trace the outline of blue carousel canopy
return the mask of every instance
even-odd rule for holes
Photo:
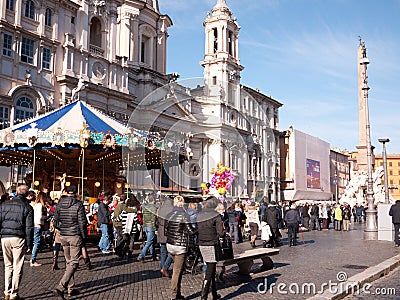
[[[138,146],[161,149],[171,148],[171,143],[166,143],[163,139],[137,130],[108,116],[84,102],[77,101],[53,111],[25,121],[12,127],[0,130],[0,142],[4,147],[9,146],[13,147],[16,143],[20,148],[24,144],[31,148],[38,144],[51,144],[51,147],[60,146],[65,146],[65,144],[79,144],[83,147],[87,147],[89,144],[96,145],[104,145],[104,147],[126,146],[133,150]]]
[[[43,131],[54,131],[60,128],[65,131],[75,132],[81,130],[84,124],[88,124],[87,129],[93,132],[99,132],[124,135],[130,131],[126,125],[115,120],[99,111],[87,104],[81,101],[76,101],[61,108],[48,113],[26,121],[12,127],[12,131],[14,132],[18,130],[23,131],[30,129],[34,123],[37,124],[33,127]]]

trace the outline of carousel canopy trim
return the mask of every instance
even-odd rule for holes
[[[27,150],[41,143],[41,149],[51,149],[57,146],[66,147],[66,144],[77,144],[85,148],[91,145],[102,145],[106,148],[115,148],[115,146],[124,146],[134,150],[138,147],[166,150],[171,148],[173,144],[165,142],[163,138],[148,134],[127,126],[127,124],[122,123],[106,115],[100,111],[81,101],[76,101],[56,110],[23,122],[12,127],[0,131],[0,142],[4,147],[8,146],[22,150]],[[51,144],[51,147],[45,146],[42,144]]]
[[[54,131],[60,128],[66,131],[72,132],[81,130],[84,124],[88,125],[87,129],[96,132],[106,132],[110,131],[111,134],[125,134],[129,132],[129,130],[127,126],[105,115],[82,101],[76,101],[61,108],[41,116],[29,120],[15,126],[13,126],[12,131],[18,130],[23,131],[27,130],[31,128],[31,124],[36,123],[36,128],[45,131]]]

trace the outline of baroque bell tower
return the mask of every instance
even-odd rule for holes
[[[217,97],[221,102],[236,106],[240,104],[240,72],[245,68],[240,65],[238,42],[238,37],[240,28],[235,18],[232,18],[232,13],[228,7],[225,0],[218,0],[211,13],[209,12],[207,17],[203,24],[205,28],[205,51],[204,60],[200,63],[204,68],[204,79],[206,88],[205,92],[207,97]]]

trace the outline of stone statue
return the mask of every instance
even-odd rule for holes
[[[81,77],[78,82],[78,85],[74,88],[72,89],[71,98],[71,102],[75,101],[80,99],[79,95],[80,91],[82,91],[86,86],[85,82],[84,84],[84,79]]]
[[[365,170],[353,171],[352,174],[351,179],[346,187],[344,192],[339,202],[342,204],[347,202],[351,207],[358,203],[361,204],[367,200],[364,197],[364,190],[368,184],[368,176]],[[383,203],[385,202],[385,196],[384,187],[381,183],[381,179],[384,175],[383,167],[378,167],[373,174],[372,178],[373,182],[374,204]],[[389,200],[392,204],[396,200],[389,194]]]

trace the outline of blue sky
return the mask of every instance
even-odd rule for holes
[[[383,1],[369,0],[246,0],[226,0],[228,5],[241,27],[239,41],[241,63],[245,68],[242,74],[242,84],[256,88],[284,104],[280,111],[280,130],[286,130],[291,124],[296,129],[320,138],[341,149],[355,150],[359,142],[358,125],[357,68],[357,50],[359,43],[358,36],[362,37],[366,44],[368,56],[371,62],[368,69],[370,91],[369,98],[372,143],[376,148],[375,153],[381,153],[382,148],[377,139],[383,137],[390,137],[391,141],[387,146],[388,153],[400,153],[400,95],[399,91],[400,79],[400,0],[387,0]],[[204,29],[201,23],[218,0],[158,0],[161,12],[170,16],[174,24],[169,30],[167,71],[178,72],[183,79],[203,76],[203,69],[199,64],[204,54]]]

